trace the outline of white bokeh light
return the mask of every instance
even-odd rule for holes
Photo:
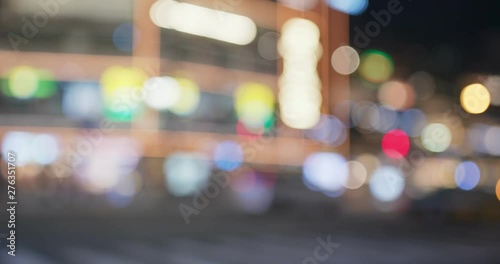
[[[170,108],[176,104],[179,99],[181,95],[181,88],[175,78],[167,77],[153,77],[146,81],[144,85],[145,102],[149,106],[154,109],[161,110],[166,110]]]
[[[399,170],[393,167],[387,166],[382,166],[373,172],[373,173],[369,182],[369,187],[370,191],[374,198],[380,201],[385,202],[390,202],[395,200],[399,198],[403,192],[405,185],[405,180]]]
[[[305,161],[303,165],[303,179],[306,186],[315,191],[332,192],[338,192],[343,190],[349,176],[348,166],[344,157],[338,154],[322,152],[323,153],[315,153],[309,156]]]

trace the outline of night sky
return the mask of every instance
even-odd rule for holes
[[[500,15],[500,1],[440,0],[400,0],[403,9],[401,13],[392,15],[389,25],[381,30],[380,34],[373,38],[368,48],[382,49],[401,58],[402,62],[413,70],[426,70],[443,77],[452,79],[465,72],[474,72],[488,74],[500,74],[500,68]],[[371,11],[387,10],[387,4],[390,0],[371,0],[368,8],[361,16],[351,16],[351,31],[356,27],[363,29],[367,23],[374,20]]]

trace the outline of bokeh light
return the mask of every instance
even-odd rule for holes
[[[378,91],[378,98],[381,103],[385,106],[397,110],[404,110],[409,108],[413,106],[415,102],[415,92],[413,88],[406,83],[401,82],[397,81],[390,81],[381,85]]]
[[[8,153],[10,152],[14,152],[16,156],[16,162],[18,166],[22,166],[28,164],[31,160],[31,155],[33,134],[27,132],[15,131],[10,131],[5,134],[3,138],[2,145],[2,153],[3,159],[7,162],[9,156]]]
[[[467,130],[467,140],[468,142],[471,146],[474,151],[485,154],[489,152],[488,151],[486,145],[486,132],[490,130],[490,126],[487,125],[482,123],[475,123],[471,125],[470,125]],[[494,141],[492,142],[488,142],[488,144],[490,144],[494,145],[497,143]]]
[[[315,153],[308,156],[303,165],[303,179],[306,186],[314,191],[331,192],[335,193],[343,190],[349,177],[349,172],[345,157],[335,153],[319,152],[321,153]]]
[[[372,173],[369,183],[369,187],[370,191],[374,198],[380,201],[385,202],[390,202],[395,200],[399,198],[403,192],[405,185],[405,180],[401,172],[397,169],[393,167],[389,166],[381,166],[376,170]]]
[[[277,32],[266,32],[259,38],[258,45],[258,51],[259,53],[264,59],[272,61],[277,60],[280,56],[278,52],[278,43],[280,36]]]
[[[500,200],[500,181],[499,179],[496,185],[496,194],[498,199]]]
[[[446,158],[425,158],[415,168],[414,175],[410,179],[413,184],[412,189],[407,192],[410,197],[416,199],[421,199],[440,189],[449,189],[456,188],[455,177],[454,179],[455,170],[459,163],[458,160]]]
[[[176,102],[169,110],[180,116],[186,116],[191,114],[198,108],[200,100],[200,89],[197,84],[193,81],[187,78],[182,77],[176,78],[180,88],[180,94],[179,98]]]
[[[213,39],[238,45],[246,45],[251,43],[255,39],[257,32],[257,27],[253,20],[248,17],[227,12],[222,11],[221,9],[217,10],[187,3],[170,0],[161,0],[152,5],[150,12],[150,18],[156,25],[163,28],[172,29],[181,32],[204,37]]]
[[[485,86],[488,90],[490,94],[491,100],[491,104],[496,106],[500,106],[500,76],[489,76],[484,83]]]
[[[421,139],[422,144],[424,148],[430,151],[435,152],[444,152],[449,147],[451,143],[452,137],[451,133],[448,127],[442,124],[438,123],[431,123],[424,128],[422,132]]]
[[[312,128],[306,131],[306,135],[310,138],[333,146],[337,146],[342,144],[346,141],[347,137],[347,129],[345,126],[337,117],[333,116],[322,115],[319,122]]]
[[[264,128],[268,120],[272,118],[274,112],[275,102],[274,94],[270,88],[264,85],[257,83],[244,83],[237,88],[234,95],[234,103],[235,109],[240,121],[248,128]]]
[[[360,62],[360,58],[356,50],[349,46],[341,46],[334,51],[331,57],[331,64],[335,71],[340,74],[347,75],[351,74],[357,70],[359,66]]]
[[[364,52],[361,56],[361,63],[359,68],[359,72],[362,77],[367,80],[374,83],[381,83],[390,79],[393,74],[394,70],[394,65],[391,57],[386,53],[381,51],[373,50],[369,50]]]
[[[76,145],[76,149],[79,149],[80,153],[90,153],[82,163],[81,167],[78,167],[75,171],[82,186],[87,192],[98,194],[104,194],[116,187],[122,177],[131,173],[137,167],[141,153],[137,142],[133,139],[124,137],[110,138],[104,138],[101,143],[93,147],[92,143],[86,138],[81,137]]]
[[[489,91],[484,85],[477,83],[466,86],[462,91],[460,97],[460,101],[462,106],[464,110],[471,114],[478,114],[482,113],[486,111],[490,105],[491,101],[491,97]]]
[[[459,164],[456,169],[455,174],[455,181],[459,189],[466,190],[466,191],[471,190],[476,187],[480,180],[480,170],[477,164],[471,161],[466,161]]]
[[[213,158],[216,166],[220,169],[226,171],[231,171],[235,170],[240,167],[243,161],[243,152],[239,144],[235,142],[231,141],[224,141],[217,144],[214,150],[213,154]]]
[[[6,133],[3,139],[2,148],[2,155],[7,162],[8,152],[14,152],[16,155],[16,161],[17,165],[22,166],[30,164],[48,165],[56,161],[60,154],[59,141],[56,136],[49,134],[36,134],[25,132],[12,131]]]
[[[194,194],[206,185],[209,179],[211,168],[208,157],[200,154],[184,153],[173,153],[165,160],[163,168],[166,181],[165,180],[166,187],[171,194],[177,196],[188,196]]]
[[[142,178],[138,173],[134,172],[133,173],[121,176],[116,184],[111,190],[107,192],[106,197],[109,203],[114,207],[119,208],[123,208],[130,204],[133,200],[136,194],[141,187],[142,183]]]
[[[483,145],[485,150],[488,154],[489,154],[497,156],[500,156],[500,127],[498,126],[491,126],[486,129],[486,130],[483,137],[479,138],[479,139],[483,141],[482,147]]]
[[[322,89],[321,82],[317,70],[317,64],[322,52],[322,47],[320,41],[320,31],[317,25],[313,22],[309,20],[301,18],[293,18],[286,21],[282,28],[282,34],[279,43],[279,51],[283,58],[283,72],[278,81],[279,91],[280,117],[284,124],[292,128],[299,129],[307,129],[312,127],[319,121],[321,113],[320,110],[322,100],[321,89]]]
[[[58,158],[59,154],[59,145],[58,140],[55,136],[48,134],[39,134],[34,136],[32,140],[30,146],[31,150],[32,158],[34,162],[40,165],[47,165],[53,163]]]
[[[106,69],[101,76],[100,82],[101,84],[101,90],[104,101],[105,111],[106,117],[112,121],[130,121],[133,115],[137,113],[141,109],[143,98],[143,85],[148,78],[147,74],[141,68],[129,68],[118,66],[114,66]]]
[[[354,125],[356,129],[360,130],[362,133],[366,131],[370,132],[375,131],[379,132],[384,133],[388,131],[397,127],[398,117],[397,112],[391,109],[381,106],[369,101],[362,101],[353,105],[351,112],[351,118]]]
[[[17,66],[6,73],[6,77],[2,90],[5,95],[19,99],[44,98],[49,98],[56,92],[57,86],[51,73],[45,70],[36,69],[29,66]]]
[[[397,129],[392,130],[385,134],[382,140],[382,149],[386,156],[390,157],[388,158],[400,159],[407,155],[410,148],[410,141],[408,135],[404,131]]]
[[[258,175],[257,174],[257,173],[251,170],[248,170],[238,174],[232,175],[230,182],[230,186],[233,191],[238,192],[246,192],[256,184]]]
[[[56,92],[57,90],[57,85],[54,77],[52,73],[46,70],[38,70],[37,72],[39,77],[38,86],[33,96],[36,98],[44,99],[45,98],[49,98],[53,96]]]
[[[264,134],[264,128],[260,128],[256,129],[247,128],[241,121],[238,121],[236,125],[236,132],[238,136],[245,138],[252,139],[256,139],[260,137]]]
[[[375,103],[368,101],[362,101],[354,104],[351,108],[350,114],[354,126],[358,128],[369,130],[373,130],[375,129],[372,122],[372,117],[376,112],[378,118],[378,107]],[[380,120],[378,119],[374,122],[378,123]]]
[[[281,54],[287,55],[291,53],[293,54],[300,51],[312,52],[312,53],[316,54],[317,50],[321,43],[317,43],[320,38],[320,31],[317,25],[313,22],[309,20],[301,18],[291,18],[284,23],[281,30],[282,31],[279,46],[279,50]]]
[[[83,82],[79,82],[77,83],[70,83],[65,87],[63,96],[62,101],[62,111],[66,116],[76,120],[90,120],[97,119],[101,115],[102,111],[102,99],[100,95],[99,87],[97,83]]]
[[[238,175],[239,180],[239,184],[233,184],[231,179],[231,186],[233,190],[233,195],[235,196],[236,202],[240,209],[246,213],[253,214],[261,214],[267,211],[270,207],[274,198],[274,181],[263,175],[252,171],[248,171]]]
[[[113,33],[113,42],[116,48],[124,52],[131,52],[140,40],[140,36],[138,31],[136,27],[131,23],[123,23],[116,27]]]
[[[165,110],[170,108],[177,103],[181,95],[181,89],[176,79],[169,77],[153,77],[149,79],[145,82],[143,87],[145,95],[144,99],[147,105],[154,109],[159,110]]]
[[[345,183],[344,187],[348,189],[357,189],[361,187],[365,182],[367,178],[367,171],[365,167],[361,162],[357,161],[347,161],[347,166],[349,170],[349,176],[346,182]]]
[[[423,130],[427,123],[427,119],[425,114],[421,110],[417,109],[410,109],[400,113],[399,124],[401,129],[411,137],[416,137],[420,136]]]
[[[368,122],[370,123],[369,127],[374,130],[383,133],[388,132],[388,131],[397,127],[398,123],[398,118],[397,112],[391,109],[382,106],[378,106],[372,110],[374,111],[364,112],[368,114],[367,118],[369,118]]]
[[[434,178],[437,180],[437,184],[441,187],[439,188],[444,188],[449,189],[456,188],[455,178],[454,178],[456,167],[459,165],[460,161],[454,158],[445,158],[441,159],[436,159],[435,162],[439,165],[439,169],[434,171],[434,172],[438,176]]]
[[[358,15],[364,12],[368,6],[368,0],[326,0],[329,6],[334,9],[347,14],[352,15]]]
[[[38,87],[39,78],[35,68],[27,66],[18,66],[10,71],[8,74],[8,94],[16,98],[21,99],[27,99],[32,97],[36,91]]]

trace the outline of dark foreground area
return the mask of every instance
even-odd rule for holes
[[[311,220],[305,215],[283,217],[270,215],[250,217],[237,214],[206,215],[187,225],[182,223],[178,217],[158,216],[85,217],[33,218],[19,221],[16,257],[10,257],[3,249],[0,260],[4,263],[20,264],[71,263],[91,264],[126,263],[172,263],[176,264],[217,263],[500,263],[499,243],[500,228],[491,224],[423,223],[411,219],[375,216],[337,217],[326,217],[320,220]]]

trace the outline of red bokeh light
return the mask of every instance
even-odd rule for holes
[[[382,149],[385,154],[390,158],[396,159],[400,159],[404,157],[408,152],[410,148],[410,141],[408,135],[404,131],[397,129],[389,131],[385,134],[382,140]]]

